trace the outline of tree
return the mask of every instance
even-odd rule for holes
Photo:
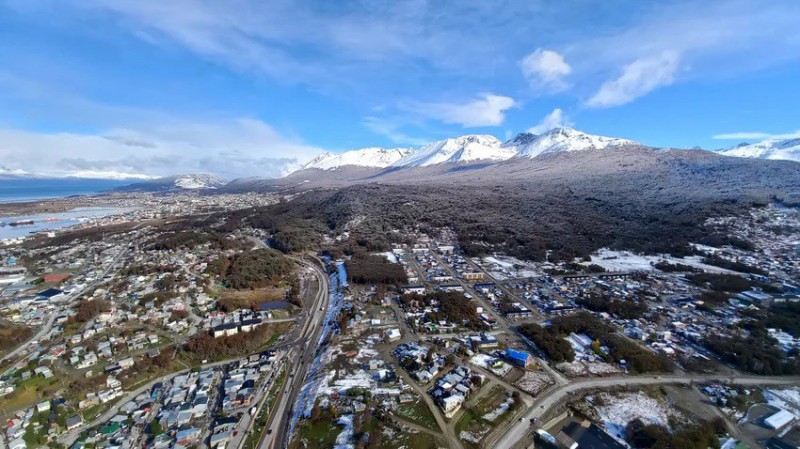
[[[164,433],[163,428],[159,421],[158,420],[154,418],[148,425],[147,432],[154,437],[160,435]]]

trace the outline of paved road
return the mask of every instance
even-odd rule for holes
[[[3,357],[0,362],[4,362],[15,357],[27,349],[33,342],[37,342],[54,329],[52,328],[58,315],[58,311],[54,311],[48,317],[46,323],[42,326],[36,334]],[[114,259],[109,265],[107,269],[95,281],[88,284],[84,287],[66,296],[64,303],[67,304],[81,295],[85,292],[105,282],[105,277],[114,269],[121,258],[128,253],[128,247],[125,247]]]
[[[694,382],[699,383],[711,382],[741,385],[800,385],[800,377],[779,377],[745,376],[733,378],[725,378],[718,375],[679,375],[681,376],[616,377],[585,379],[572,382],[550,390],[537,398],[521,419],[516,421],[494,442],[488,442],[486,446],[495,449],[509,449],[527,446],[531,442],[533,429],[530,424],[531,419],[539,420],[545,413],[555,406],[562,403],[571,394],[581,390],[606,387],[651,385]]]
[[[288,429],[293,407],[297,400],[303,387],[306,383],[306,377],[313,362],[315,354],[318,348],[316,344],[323,328],[330,297],[329,293],[330,289],[328,275],[315,263],[300,259],[295,259],[312,270],[318,281],[319,289],[315,297],[312,307],[306,308],[305,315],[306,320],[296,341],[303,344],[293,346],[286,359],[288,377],[276,400],[274,409],[269,419],[261,441],[258,446],[259,449],[270,449],[276,447],[288,447],[289,439]]]

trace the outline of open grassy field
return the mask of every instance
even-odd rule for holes
[[[395,411],[398,416],[404,419],[434,431],[438,431],[440,430],[432,412],[424,401],[418,398],[416,401],[409,403],[399,405]]]

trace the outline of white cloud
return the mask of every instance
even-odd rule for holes
[[[284,174],[323,151],[281,134],[266,123],[251,118],[237,118],[210,122],[197,122],[177,120],[133,128],[118,128],[99,133],[46,133],[4,128],[0,129],[0,164],[34,173],[56,176],[103,172],[159,176],[181,173],[211,173],[228,179],[243,176],[255,176],[272,177]]]
[[[517,101],[510,97],[490,93],[486,93],[464,103],[414,103],[403,107],[424,117],[441,121],[450,124],[459,124],[464,127],[499,126],[503,124],[506,111],[518,105]]]
[[[618,78],[604,82],[599,89],[587,102],[587,106],[595,108],[604,108],[623,105],[643,96],[660,87],[669,85],[673,83],[680,64],[680,54],[674,51],[665,51],[656,56],[641,58],[625,66],[622,73]]]
[[[537,48],[534,52],[528,55],[520,61],[521,68],[524,76],[528,79],[532,87],[537,90],[548,93],[555,93],[565,90],[568,86],[564,78],[572,72],[571,66],[567,64],[562,55],[554,51]]]
[[[800,130],[792,132],[775,134],[760,132],[743,132],[725,133],[713,135],[712,138],[718,140],[779,140],[800,138]]]
[[[363,124],[374,133],[385,136],[394,143],[405,145],[413,145],[417,146],[424,145],[430,142],[430,139],[425,139],[411,136],[399,130],[402,126],[389,120],[372,116],[363,118]]]
[[[528,129],[527,132],[535,134],[540,134],[556,127],[572,126],[572,122],[566,116],[560,108],[556,108],[544,117],[540,123]]]

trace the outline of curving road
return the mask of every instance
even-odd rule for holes
[[[685,383],[693,382],[698,383],[712,382],[746,386],[751,385],[800,385],[800,377],[782,377],[744,376],[732,378],[725,378],[718,375],[676,375],[674,376],[650,376],[614,377],[578,380],[565,385],[558,386],[537,397],[532,406],[499,437],[494,442],[489,442],[486,446],[495,449],[508,449],[522,447],[527,447],[532,439],[532,433],[535,429],[531,425],[531,420],[538,420],[552,408],[561,403],[570,395],[581,390],[608,387],[650,385]]]

